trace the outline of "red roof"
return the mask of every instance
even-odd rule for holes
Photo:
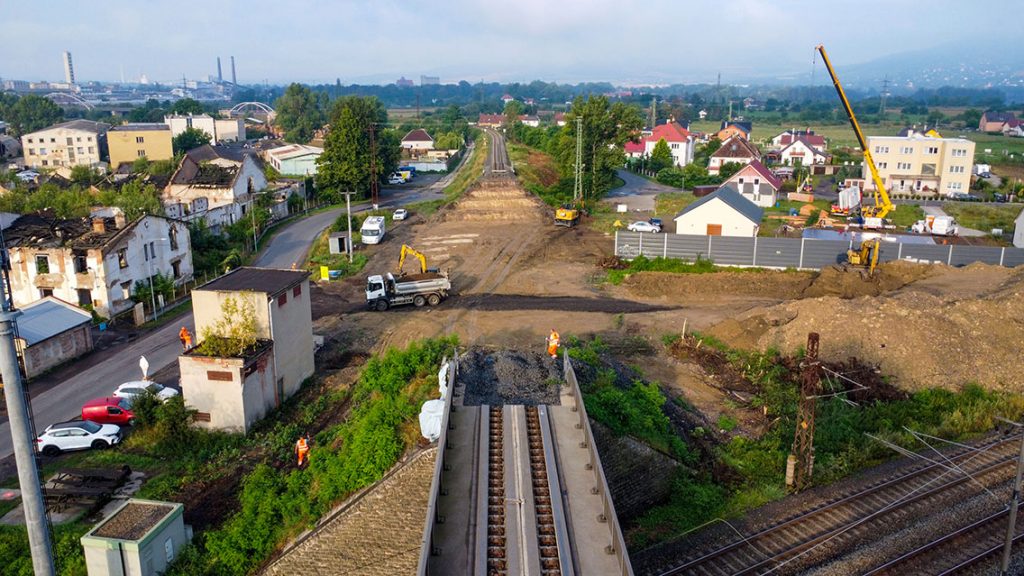
[[[738,135],[734,135],[724,142],[711,156],[715,158],[760,158],[760,153],[756,148],[746,140]]]
[[[787,131],[781,135],[780,141],[780,145],[786,146],[792,143],[797,139],[803,140],[808,144],[814,147],[823,148],[826,146],[825,137],[821,135],[805,132],[807,131],[797,131],[794,135],[793,131]]]
[[[500,125],[504,123],[505,119],[504,115],[498,114],[486,114],[480,113],[478,120],[478,124]]]
[[[427,132],[423,129],[414,129],[408,133],[404,138],[403,136],[402,142],[433,142],[433,138],[431,138]]]
[[[758,160],[752,160],[751,162],[736,172],[733,176],[726,180],[726,183],[735,181],[736,179],[749,169],[753,169],[757,174],[764,178],[766,182],[773,186],[778,191],[781,187],[781,181],[768,169]]]
[[[624,151],[627,153],[638,153],[642,154],[645,150],[645,146],[644,141],[638,142],[627,141],[624,146]]]
[[[663,139],[667,142],[684,142],[688,140],[690,136],[690,132],[676,122],[672,122],[661,125],[655,126],[651,135],[644,139],[647,141],[657,142]]]

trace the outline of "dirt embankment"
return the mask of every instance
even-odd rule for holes
[[[646,298],[661,298],[695,300],[717,299],[726,296],[751,296],[772,299],[790,299],[798,296],[812,284],[814,273],[808,272],[751,271],[753,272],[726,272],[683,274],[660,272],[642,272],[629,275],[621,284],[633,295]]]
[[[833,296],[811,297],[753,310],[714,326],[709,333],[733,346],[790,352],[805,344],[808,331],[821,334],[820,353],[824,359],[841,360],[854,356],[877,365],[901,387],[911,389],[935,386],[956,387],[969,382],[1020,392],[1024,391],[1024,362],[1020,362],[1021,336],[1024,332],[1024,272],[986,265],[973,265],[962,269],[930,266],[902,271],[906,274],[886,281],[896,283],[906,281],[906,286],[889,294],[848,298]],[[841,277],[837,285],[840,291],[851,280]]]

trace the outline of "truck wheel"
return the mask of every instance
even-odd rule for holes
[[[428,298],[428,302],[430,306],[435,306],[439,304],[441,300],[440,296],[437,294],[431,294]]]
[[[416,307],[423,307],[426,303],[426,298],[421,295],[417,295],[419,296],[415,296],[413,302]]]
[[[386,300],[378,300],[375,304],[375,310],[382,312],[387,310],[388,308],[388,304]]]

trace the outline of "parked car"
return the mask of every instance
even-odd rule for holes
[[[661,227],[646,221],[638,221],[631,224],[626,228],[630,231],[637,232],[645,232],[658,233],[661,231]]]
[[[403,184],[405,183],[405,179],[399,176],[396,176],[392,175],[388,180],[388,184],[393,185],[398,185]]]
[[[662,219],[660,218],[652,217],[647,221],[651,224],[657,226],[660,230],[662,227]]]
[[[130,402],[127,398],[105,397],[91,400],[85,403],[82,407],[81,415],[82,419],[102,424],[130,425],[134,425],[134,415],[130,408]]]
[[[399,208],[394,211],[393,216],[393,221],[404,220],[407,218],[408,214],[407,210],[403,208]]]
[[[112,445],[120,443],[122,438],[120,426],[112,424],[99,424],[95,422],[78,420],[49,425],[36,440],[36,447],[39,452],[48,456],[54,456],[64,451],[93,448],[98,449],[106,448]]]
[[[135,397],[140,395],[146,390],[150,391],[162,401],[164,401],[179,394],[177,390],[162,385],[152,381],[133,381],[121,384],[113,393],[114,397],[127,399],[130,404]]]
[[[992,194],[993,201],[999,203],[1003,203],[1007,201],[1007,195],[1005,194],[996,192]]]

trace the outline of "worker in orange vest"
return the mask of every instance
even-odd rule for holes
[[[557,355],[560,343],[560,338],[558,332],[552,329],[550,334],[547,339],[547,352],[553,359],[557,358]]]
[[[179,337],[181,341],[183,347],[183,351],[187,351],[191,348],[192,344],[192,336],[188,329],[184,325],[179,332]]]
[[[310,449],[310,443],[307,435],[300,437],[296,443],[295,450],[297,457],[297,466],[301,468],[304,464],[308,464],[308,453]]]

